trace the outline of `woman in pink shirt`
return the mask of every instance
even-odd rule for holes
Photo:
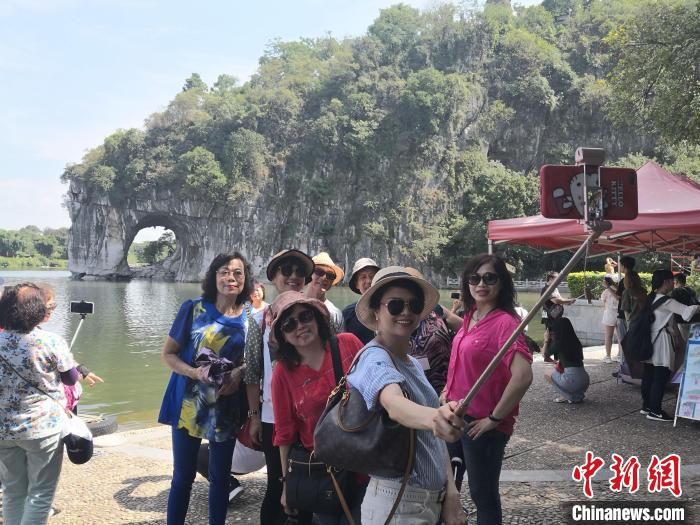
[[[532,382],[531,357],[524,338],[521,334],[512,345],[492,375],[483,385],[466,410],[467,431],[462,440],[469,483],[470,495],[477,509],[477,525],[495,525],[503,523],[499,491],[499,479],[505,447],[512,433],[519,402]],[[449,401],[463,399],[470,389],[521,321],[515,310],[515,291],[512,279],[502,259],[494,255],[482,254],[473,257],[467,262],[462,277],[462,294],[465,306],[464,323],[454,338],[446,386],[441,397]]]

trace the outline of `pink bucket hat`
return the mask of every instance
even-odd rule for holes
[[[317,299],[311,298],[300,292],[292,291],[287,291],[279,295],[270,306],[271,323],[270,326],[270,344],[276,346],[279,344],[278,337],[279,320],[283,317],[284,312],[298,304],[310,306],[319,312],[325,323],[330,324],[330,314],[324,303]]]

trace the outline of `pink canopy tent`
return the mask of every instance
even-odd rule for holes
[[[651,160],[638,169],[639,214],[635,220],[611,221],[612,229],[604,233],[591,248],[590,254],[604,254],[618,252],[630,254],[651,251],[682,254],[700,252],[700,185],[685,177],[673,175]],[[572,219],[548,219],[539,215],[528,217],[489,221],[488,228],[489,244],[509,243],[526,245],[552,252],[577,249],[588,235],[582,222]]]

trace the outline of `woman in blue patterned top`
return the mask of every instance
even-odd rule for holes
[[[228,483],[236,435],[247,414],[241,414],[241,393],[239,389],[243,370],[243,352],[249,316],[245,304],[252,290],[253,279],[246,259],[238,252],[217,255],[208,268],[202,286],[203,293],[201,298],[186,301],[181,307],[162,350],[162,359],[173,372],[166,390],[158,421],[172,426],[172,442],[174,466],[167,511],[167,525],[185,524],[191,489],[196,473],[198,451],[202,439],[209,439],[209,524],[225,524],[228,499]]]

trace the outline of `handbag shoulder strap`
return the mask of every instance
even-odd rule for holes
[[[340,352],[338,342],[338,336],[332,335],[329,342],[335,379],[336,386],[340,383],[344,376],[342,368],[342,364]]]
[[[0,356],[0,360],[1,360],[21,379],[31,387],[35,390],[39,392],[44,395],[59,406],[64,412],[68,412],[66,408],[57,400],[45,391],[28,380],[3,356]]]

